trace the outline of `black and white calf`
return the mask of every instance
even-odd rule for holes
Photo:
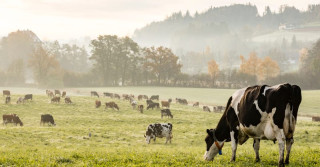
[[[253,146],[256,156],[256,162],[260,161],[259,154],[260,140],[269,140],[278,141],[279,147],[279,157],[278,166],[284,166],[284,156],[285,144],[287,152],[285,162],[288,165],[291,147],[293,143],[293,136],[297,119],[298,109],[302,99],[301,94],[301,90],[299,86],[286,83],[270,87],[266,85],[248,87],[237,91],[229,98],[226,109],[216,128],[217,129],[207,129],[207,136],[205,140],[207,145],[207,147],[204,158],[207,160],[213,160],[216,155],[221,152],[224,142],[228,142],[231,141],[232,151],[232,156],[231,161],[235,161],[237,145],[242,144],[249,138],[253,138],[254,140]]]
[[[169,141],[171,144],[172,134],[172,124],[170,123],[156,123],[154,124],[150,124],[147,128],[146,133],[144,137],[146,138],[146,142],[149,144],[151,139],[155,140],[154,141],[154,142],[156,141],[156,137],[163,138],[161,137],[166,137],[166,144]]]

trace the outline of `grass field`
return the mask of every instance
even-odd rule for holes
[[[205,151],[205,144],[206,128],[214,128],[222,114],[204,112],[199,108],[174,104],[170,107],[175,119],[161,119],[159,110],[147,110],[142,114],[132,109],[127,101],[113,100],[120,105],[120,111],[107,110],[103,108],[95,109],[94,102],[97,98],[86,96],[74,96],[77,95],[86,95],[92,90],[122,93],[145,94],[159,94],[162,99],[179,97],[186,98],[191,101],[198,101],[215,105],[225,105],[227,99],[234,90],[199,89],[181,88],[123,87],[125,88],[95,88],[67,89],[74,104],[68,105],[63,103],[59,104],[50,104],[48,98],[44,95],[35,95],[33,102],[18,105],[13,102],[9,105],[0,104],[0,113],[17,113],[24,123],[23,127],[10,125],[4,126],[0,124],[0,165],[5,166],[276,166],[278,159],[278,145],[270,141],[262,141],[260,151],[261,163],[254,163],[254,152],[252,146],[252,138],[243,145],[238,147],[236,162],[229,162],[231,155],[230,143],[225,144],[222,155],[217,157],[213,162],[207,162],[202,159]],[[295,143],[292,149],[290,166],[320,166],[320,123],[300,120],[296,126]],[[164,144],[166,139],[157,139],[156,143],[146,144],[143,135],[148,125],[156,122],[171,122],[173,126],[173,135],[172,144]],[[319,106],[318,102],[320,91],[304,91],[301,113],[319,113]],[[57,126],[40,126],[40,114],[48,113],[54,116]],[[29,92],[37,94],[44,92],[43,90],[29,89],[19,89],[7,88],[12,90],[12,97],[14,101],[21,95]],[[100,98],[102,102],[111,101],[111,98]],[[92,138],[88,137],[88,132],[92,132]],[[0,98],[3,102],[5,98]],[[140,103],[145,105],[145,101]]]

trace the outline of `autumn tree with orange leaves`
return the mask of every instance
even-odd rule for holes
[[[277,62],[273,60],[268,56],[263,59],[261,59],[257,56],[255,52],[251,52],[247,61],[241,54],[240,58],[242,62],[240,66],[240,72],[242,73],[251,75],[257,77],[258,80],[260,81],[265,80],[272,77],[276,77],[280,73],[280,69],[278,64]]]
[[[208,62],[208,72],[211,77],[212,83],[214,86],[216,78],[218,77],[219,71],[219,67],[215,60],[212,60]]]

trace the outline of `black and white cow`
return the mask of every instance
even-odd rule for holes
[[[153,123],[155,124],[150,124],[147,128],[146,133],[144,137],[146,138],[146,142],[149,144],[151,139],[155,140],[154,141],[154,142],[156,141],[156,137],[163,138],[161,137],[166,137],[166,144],[169,141],[171,144],[172,134],[172,124],[170,123]]]
[[[299,86],[286,83],[270,87],[266,85],[249,87],[236,91],[229,99],[225,111],[216,128],[214,129],[207,129],[207,136],[205,140],[206,141],[207,147],[204,157],[207,160],[213,160],[218,153],[221,154],[221,150],[225,142],[231,141],[232,153],[231,161],[235,161],[236,155],[237,144],[242,145],[249,137],[254,139],[253,147],[256,155],[256,162],[260,161],[259,154],[260,140],[269,140],[278,141],[279,147],[279,157],[278,166],[284,166],[284,156],[285,144],[287,152],[285,162],[288,165],[291,147],[294,141],[293,136],[297,119],[298,109],[302,99],[301,94],[301,90]]]

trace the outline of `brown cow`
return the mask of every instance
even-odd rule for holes
[[[48,97],[53,98],[54,96],[53,92],[51,90],[48,94]]]
[[[165,107],[170,108],[170,102],[166,101],[161,101],[162,108]]]
[[[142,105],[138,105],[138,110],[141,112],[139,113],[143,113],[143,110],[144,106]]]
[[[91,91],[91,96],[97,96],[99,99],[99,94],[95,91]]]
[[[51,103],[60,103],[60,97],[54,97],[51,99]]]
[[[55,95],[59,94],[57,95],[61,96],[61,94],[60,90],[55,90],[54,96]]]
[[[123,99],[124,100],[130,100],[130,96],[128,94],[124,94],[122,95]]]
[[[101,105],[101,101],[97,100],[96,99],[95,104],[96,108],[99,108]]]
[[[193,107],[199,107],[199,102],[195,102],[193,105]]]
[[[116,98],[120,99],[120,95],[118,94],[114,94],[114,98]]]
[[[143,99],[143,95],[138,95],[138,100],[142,100]]]
[[[114,109],[115,107],[119,112],[119,108],[118,105],[114,102],[106,102],[105,105],[106,105],[105,109],[110,108]]]
[[[8,123],[14,123],[17,127],[17,124],[20,124],[20,126],[23,126],[23,124],[19,117],[20,116],[18,116],[15,114],[11,114],[7,115],[3,115],[3,124],[6,125]]]
[[[66,97],[66,91],[64,91],[63,90],[62,95],[63,98]]]
[[[72,102],[70,98],[71,97],[67,97],[64,99],[66,104],[71,104]]]
[[[10,96],[10,91],[8,90],[3,90],[3,96]]]
[[[211,112],[210,108],[207,106],[203,106],[203,111]]]

